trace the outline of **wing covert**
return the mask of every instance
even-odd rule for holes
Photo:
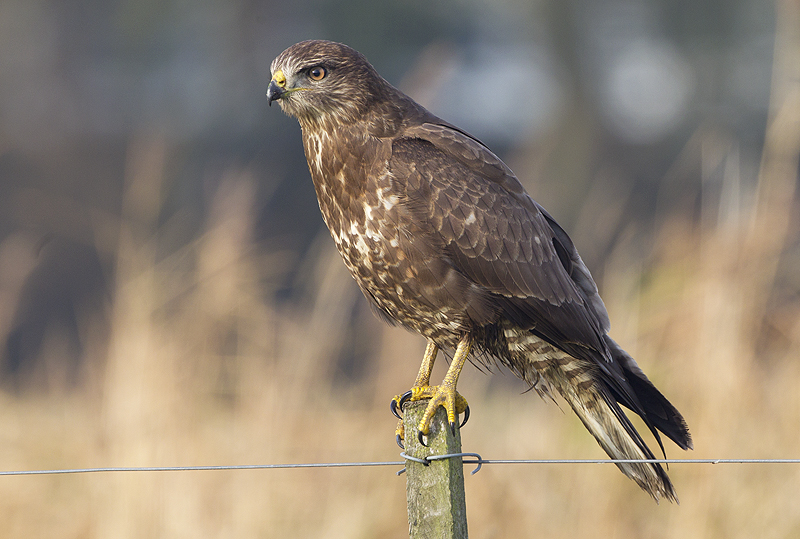
[[[505,164],[477,140],[447,126],[426,123],[409,129],[393,143],[393,153],[388,165],[392,174],[405,178],[403,198],[416,219],[427,222],[441,240],[446,254],[455,268],[494,297],[499,308],[518,325],[532,329],[552,343],[584,356],[587,347],[608,355],[602,337],[608,331],[608,318],[595,284],[568,236],[542,208],[528,196],[517,179]]]

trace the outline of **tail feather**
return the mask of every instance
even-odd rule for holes
[[[658,431],[663,433],[683,449],[692,449],[692,441],[686,423],[680,413],[650,382],[633,359],[611,339],[605,335],[606,352],[602,353],[588,348],[577,347],[582,357],[574,357],[555,344],[546,341],[533,331],[526,331],[510,326],[504,329],[504,345],[508,351],[507,355],[497,354],[518,376],[527,381],[542,395],[552,395],[553,390],[560,393],[611,459],[637,461],[656,459],[621,408],[620,404],[639,415],[653,434],[663,453],[663,447]],[[665,470],[658,462],[618,462],[617,467],[657,501],[662,498],[677,502],[675,490]]]
[[[626,352],[614,341],[606,335],[605,339],[613,358],[622,368],[625,378],[632,388],[646,416],[645,420],[664,434],[680,447],[685,450],[694,448],[686,422],[680,413],[649,380],[630,355]],[[624,405],[628,406],[624,399],[619,395],[615,395],[616,400]],[[632,411],[639,413],[636,409],[629,406]]]
[[[656,458],[652,453],[613,397],[596,385],[578,391],[575,385],[560,385],[559,391],[585,426],[608,455],[615,460],[648,460]],[[629,463],[616,463],[617,467],[657,501],[663,497],[671,501],[678,502],[674,487],[662,466],[657,463],[633,462]]]

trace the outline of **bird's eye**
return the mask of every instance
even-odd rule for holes
[[[319,81],[323,79],[327,75],[327,71],[324,67],[320,66],[316,66],[309,69],[308,73],[310,78],[315,81]]]

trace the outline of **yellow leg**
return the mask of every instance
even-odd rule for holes
[[[430,378],[438,351],[438,347],[434,342],[429,340],[427,345],[417,378],[414,383],[414,387],[425,387],[429,386]]]
[[[428,342],[419,372],[412,388],[406,395],[398,395],[393,398],[391,407],[393,414],[400,418],[397,408],[402,408],[402,404],[407,401],[416,401],[424,399],[431,399],[419,427],[418,437],[428,434],[430,422],[438,406],[445,406],[451,428],[454,432],[458,414],[466,413],[465,420],[469,416],[468,403],[456,390],[457,380],[470,351],[472,343],[469,337],[465,336],[460,342],[456,350],[453,360],[441,385],[431,387],[429,383],[433,367],[438,351],[438,347],[432,340]],[[397,444],[403,447],[402,442],[404,438],[404,425],[401,418],[396,429]]]
[[[411,397],[407,400],[419,400],[413,398],[414,393],[429,387],[430,378],[438,351],[438,347],[433,341],[429,340],[427,345],[419,371],[411,391]],[[402,441],[404,438],[404,424],[402,419],[397,410],[402,409],[403,395],[397,395],[392,399],[391,406],[391,411],[399,420],[396,429],[396,439],[399,446],[403,447]]]
[[[457,347],[452,361],[442,382],[439,386],[412,389],[412,400],[419,400],[423,398],[431,398],[418,427],[419,435],[428,435],[430,423],[438,407],[443,405],[447,413],[447,418],[452,430],[455,431],[457,415],[467,409],[467,402],[456,390],[457,381],[471,350],[472,340],[468,334],[462,338]]]
[[[413,398],[415,390],[418,392],[428,387],[435,359],[438,352],[438,347],[434,342],[429,340],[426,348],[421,366],[411,391],[411,398],[406,397],[406,400],[420,400]],[[391,411],[399,420],[401,416],[397,410],[402,408],[403,399],[403,395],[397,395],[392,399],[391,406]]]

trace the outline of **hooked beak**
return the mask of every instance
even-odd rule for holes
[[[267,89],[266,94],[270,107],[272,102],[283,97],[287,93],[286,84],[286,78],[282,71],[278,69],[274,74]]]
[[[267,89],[266,94],[268,99],[268,103],[271,107],[272,102],[281,98],[285,94],[286,90],[278,85],[274,79],[270,83]]]

